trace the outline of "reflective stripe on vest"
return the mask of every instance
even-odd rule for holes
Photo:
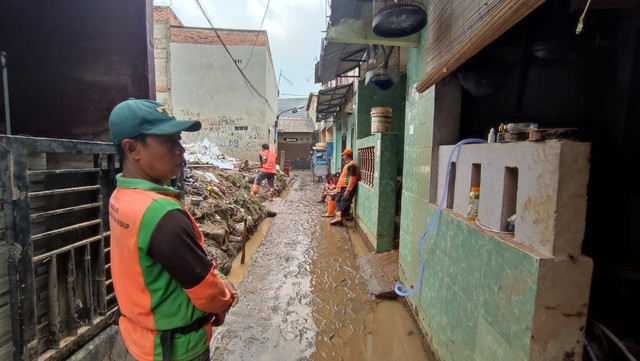
[[[344,166],[338,182],[338,187],[341,188],[339,189],[344,188],[348,185],[350,186],[349,189],[351,191],[357,182],[357,165],[354,160],[352,160],[349,162]],[[356,167],[356,176],[353,176],[353,180],[352,178],[349,174],[348,170],[350,166],[352,166]]]

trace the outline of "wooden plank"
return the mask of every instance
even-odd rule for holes
[[[92,203],[76,206],[58,209],[50,211],[43,212],[31,214],[31,218],[32,220],[46,217],[56,215],[83,210],[100,207],[101,203],[97,202],[96,203]]]
[[[462,0],[432,0],[430,4],[430,27],[428,43],[428,51],[429,57],[426,76],[415,85],[418,92],[423,92],[448,75],[535,9],[546,0],[497,0],[478,2],[473,2]]]
[[[76,270],[76,263],[74,251],[67,252],[65,268],[66,276],[66,298],[68,314],[66,316],[67,334],[75,336],[78,331],[78,325],[76,311],[76,301],[75,303],[77,273]]]
[[[65,227],[46,232],[35,234],[31,238],[32,241],[37,241],[46,238],[50,236],[55,235],[74,230],[76,230],[91,226],[100,224],[102,220],[98,219],[97,220],[93,220],[72,225],[72,226]]]
[[[43,175],[47,175],[51,174],[55,175],[62,174],[67,174],[90,173],[96,173],[100,170],[96,168],[79,168],[75,169],[64,169],[36,170],[32,170],[28,171],[28,176]]]
[[[7,344],[9,345],[0,346],[0,361],[8,361],[13,360],[13,345],[11,344]]]
[[[82,268],[83,274],[82,283],[82,287],[84,299],[84,307],[88,309],[86,322],[90,325],[94,324],[93,323],[94,315],[94,302],[92,288],[93,284],[92,280],[93,280],[91,269],[90,245],[86,244],[83,248],[83,257]]]
[[[89,243],[99,241],[110,234],[108,231],[107,233],[89,238],[55,250],[50,252],[45,253],[37,256],[33,258],[34,263],[40,262],[52,256],[69,251],[69,250],[83,246]]]
[[[49,346],[55,349],[59,348],[60,338],[60,319],[58,299],[58,283],[57,260],[57,256],[52,256],[48,263],[48,300],[49,308],[48,306],[49,332]]]
[[[101,189],[99,185],[95,185],[93,186],[86,186],[66,188],[57,189],[44,191],[29,192],[29,197],[38,197],[52,195],[64,194],[69,193],[97,190]]]

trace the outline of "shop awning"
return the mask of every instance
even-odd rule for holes
[[[321,90],[318,92],[316,112],[317,113],[316,122],[330,118],[340,111],[341,107],[347,102],[352,94],[353,88],[352,84],[348,84],[344,85],[341,85],[334,87]]]
[[[341,75],[350,71],[359,66],[366,52],[366,45],[327,42],[324,38],[320,59],[316,64],[315,75],[315,83],[325,83],[330,81]]]

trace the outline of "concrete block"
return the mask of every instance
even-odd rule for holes
[[[534,361],[554,360],[575,361],[581,361],[584,341],[584,331],[587,318],[589,295],[593,262],[589,257],[582,257],[573,260],[567,259],[558,260],[554,259],[541,259],[535,299],[535,310],[532,323],[531,333],[530,356],[529,360]]]
[[[473,181],[474,173],[479,172],[480,200],[478,222],[492,229],[504,231],[505,219],[512,215],[505,213],[509,193],[515,193],[515,208],[517,215],[514,240],[532,247],[545,254],[563,258],[580,256],[586,212],[586,195],[588,179],[590,144],[561,140],[542,142],[520,142],[464,145],[454,158],[456,165],[453,211],[465,217],[468,206],[468,195]],[[448,159],[453,146],[443,146],[439,147],[437,201],[439,202],[444,189]],[[512,184],[508,184],[510,170],[518,180]]]

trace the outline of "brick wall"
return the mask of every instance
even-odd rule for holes
[[[170,25],[175,26],[183,26],[183,24],[172,10],[170,7],[162,6],[154,6],[154,20],[161,20],[168,21]]]
[[[170,59],[169,46],[169,35],[170,21],[162,19],[154,21],[154,51],[156,75],[156,100],[163,102],[171,98],[168,94],[170,87],[169,64]]]
[[[170,41],[176,43],[202,44],[211,45],[221,45],[220,39],[212,29],[181,27],[172,27],[170,34]],[[227,46],[252,46],[254,45],[269,48],[268,37],[266,31],[217,29],[218,33]]]

